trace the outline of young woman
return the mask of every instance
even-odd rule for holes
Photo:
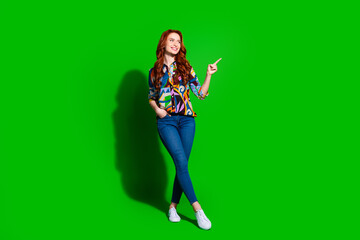
[[[156,114],[158,132],[161,140],[171,156],[175,165],[176,171],[173,187],[172,198],[168,214],[170,222],[179,222],[180,218],[176,211],[177,204],[179,203],[183,191],[193,208],[199,227],[207,230],[211,228],[211,223],[202,209],[196,197],[188,170],[188,162],[193,142],[195,130],[195,122],[194,117],[197,116],[190,101],[189,89],[191,89],[195,96],[202,100],[207,96],[210,83],[211,75],[217,71],[217,64],[221,59],[219,59],[213,64],[208,65],[206,77],[202,87],[192,67],[186,57],[186,49],[183,43],[183,37],[180,31],[170,29],[162,33],[162,34],[156,50],[157,60],[154,65],[149,71],[149,92],[148,97],[150,106],[152,107]]]

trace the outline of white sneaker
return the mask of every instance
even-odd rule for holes
[[[172,206],[169,210],[168,217],[169,215],[169,220],[172,222],[179,222],[181,218],[180,217],[177,213],[176,209],[173,207]]]
[[[203,210],[201,209],[197,211],[196,210],[195,215],[197,219],[198,226],[203,229],[208,230],[211,228],[211,223],[210,221],[206,216]]]

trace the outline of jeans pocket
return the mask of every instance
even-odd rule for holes
[[[170,117],[169,116],[167,113],[163,118],[158,118],[161,119],[165,119],[166,117]]]

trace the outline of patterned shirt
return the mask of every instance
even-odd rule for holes
[[[191,116],[196,117],[197,115],[194,111],[191,102],[190,103],[189,89],[191,89],[195,96],[202,100],[209,95],[209,91],[206,95],[203,94],[201,85],[196,74],[195,73],[193,68],[191,68],[191,74],[192,78],[188,82],[186,86],[184,86],[180,75],[178,80],[180,80],[178,84],[173,84],[173,77],[176,72],[176,60],[170,66],[170,70],[166,64],[163,64],[163,68],[164,76],[160,80],[162,84],[160,90],[160,94],[156,89],[154,84],[155,78],[153,68],[149,69],[149,92],[148,96],[149,102],[154,100],[160,108],[166,110],[170,114],[174,114]]]

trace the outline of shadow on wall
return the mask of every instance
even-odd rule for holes
[[[116,97],[117,107],[112,116],[115,133],[116,168],[120,173],[121,183],[126,194],[132,199],[149,204],[157,208],[162,212],[166,211],[170,202],[165,201],[165,192],[168,181],[166,169],[165,160],[160,151],[160,144],[156,124],[156,116],[148,102],[148,83],[147,76],[137,70],[133,70],[126,73],[120,84]]]

